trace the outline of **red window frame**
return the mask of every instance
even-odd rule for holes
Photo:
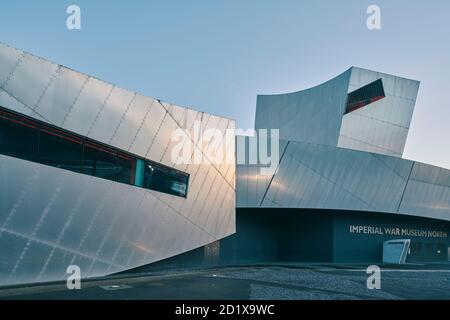
[[[42,126],[40,129],[41,132],[47,133],[54,136],[73,142],[79,144],[83,144],[83,139],[77,137],[73,135],[68,134],[64,132],[53,128]]]

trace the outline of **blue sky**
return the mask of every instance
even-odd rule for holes
[[[253,128],[256,94],[297,91],[316,85],[337,75],[353,65],[419,80],[421,85],[405,152],[407,158],[450,168],[450,2],[446,0],[421,1],[391,0],[302,1],[298,0],[208,0],[120,1],[116,0],[32,1],[15,0],[2,4],[0,12],[0,41],[135,91],[180,105],[236,119],[240,128]],[[71,4],[80,5],[82,14],[82,30],[69,31],[66,27],[66,7]],[[369,31],[366,27],[366,9],[371,4],[380,5],[382,17],[382,31]]]

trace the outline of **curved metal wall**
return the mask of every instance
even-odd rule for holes
[[[419,87],[418,81],[403,78],[360,68],[353,67],[340,75],[318,86],[298,92],[274,95],[259,95],[257,100],[255,129],[280,129],[280,139],[328,145],[400,157],[402,156],[407,137]],[[349,113],[345,114],[348,93],[352,92],[381,78],[386,97]]]
[[[413,112],[420,82],[377,72],[353,67],[341,75],[314,88],[293,93],[258,97],[255,129],[280,129],[280,161],[274,175],[270,176],[260,174],[261,165],[241,164],[237,165],[237,206],[243,208],[277,207],[284,208],[308,208],[354,210],[412,215],[440,219],[450,221],[450,170],[401,159]],[[347,94],[367,85],[381,78],[386,97],[346,114]]]
[[[280,139],[331,145],[336,146],[338,142],[341,124],[341,120],[346,108],[347,93],[351,74],[351,68],[349,70],[331,80],[313,88],[293,93],[274,95],[258,95],[257,100],[255,126],[256,129],[280,129]]]
[[[201,124],[201,133],[210,128],[233,129],[236,123],[232,120],[177,106],[132,92],[0,43],[0,105],[10,109],[191,174],[186,199],[71,172],[5,156],[0,157],[0,285],[64,279],[67,266],[71,263],[79,265],[83,277],[100,276],[150,263],[205,245],[235,232],[235,177],[234,144],[228,144],[226,152],[234,161],[215,165],[207,157],[201,164],[174,164],[171,159],[171,150],[178,143],[171,140],[171,133],[178,128],[192,130],[195,121]],[[211,142],[195,142],[195,146],[204,155]]]
[[[276,172],[273,176],[259,175],[259,165],[237,165],[237,208],[250,207],[254,208],[261,207],[335,209],[393,213],[433,218],[450,221],[450,170],[389,156],[329,146],[291,141],[280,145],[280,154],[283,154]]]

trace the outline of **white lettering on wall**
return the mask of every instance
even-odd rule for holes
[[[349,232],[352,234],[382,235],[397,236],[419,237],[436,238],[447,238],[447,232],[443,231],[435,230],[413,229],[406,228],[392,227],[380,227],[376,226],[356,225],[349,225]]]

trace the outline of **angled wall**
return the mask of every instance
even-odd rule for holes
[[[0,43],[0,106],[139,156],[185,172],[189,174],[188,194],[186,198],[171,195],[68,171],[6,156],[0,154],[0,285],[65,279],[67,266],[73,263],[81,268],[82,277],[102,276],[147,264],[208,244],[235,232],[235,163],[213,164],[207,156],[201,164],[174,164],[171,159],[171,151],[177,142],[171,141],[171,133],[178,128],[191,130],[197,120],[201,125],[202,131],[215,127],[223,131],[234,128],[235,121],[163,102],[113,85]],[[196,143],[195,147],[204,155],[209,143]],[[225,152],[234,155],[234,145],[230,144]]]
[[[286,140],[299,141],[336,146],[338,142],[342,118],[345,111],[348,90],[351,73],[351,69],[333,79],[315,87],[305,90],[292,93],[273,95],[258,95],[257,99],[255,129],[280,129],[280,139]]]
[[[348,94],[370,84],[381,78],[385,96],[383,98],[358,109],[348,113],[343,116],[339,136],[339,140],[337,146],[347,148],[364,151],[389,155],[397,157],[402,157],[409,129],[419,87],[419,82],[417,81],[359,68],[352,67]]]
[[[280,129],[279,153],[280,159],[274,175],[261,175],[262,164],[239,163],[237,169],[237,208],[305,208],[368,211],[421,216],[450,221],[450,171],[429,165],[401,159],[413,112],[420,82],[373,71],[352,67],[341,75],[314,88],[293,93],[258,97],[256,116],[256,129]]]
[[[419,87],[418,81],[403,78],[360,68],[353,67],[340,75],[318,86],[298,92],[272,95],[259,95],[257,99],[255,129],[280,129],[280,139],[290,141],[296,141],[327,145],[394,156],[402,157]],[[361,96],[360,104],[349,109],[350,97],[354,92],[371,85],[380,79],[382,96],[372,97],[368,89],[367,97]]]
[[[450,171],[430,165],[379,154],[322,145],[291,141],[287,143],[280,143],[280,154],[282,154],[276,173],[272,176],[261,175],[259,165],[237,165],[237,208],[302,208],[348,210],[413,215],[450,221]]]

